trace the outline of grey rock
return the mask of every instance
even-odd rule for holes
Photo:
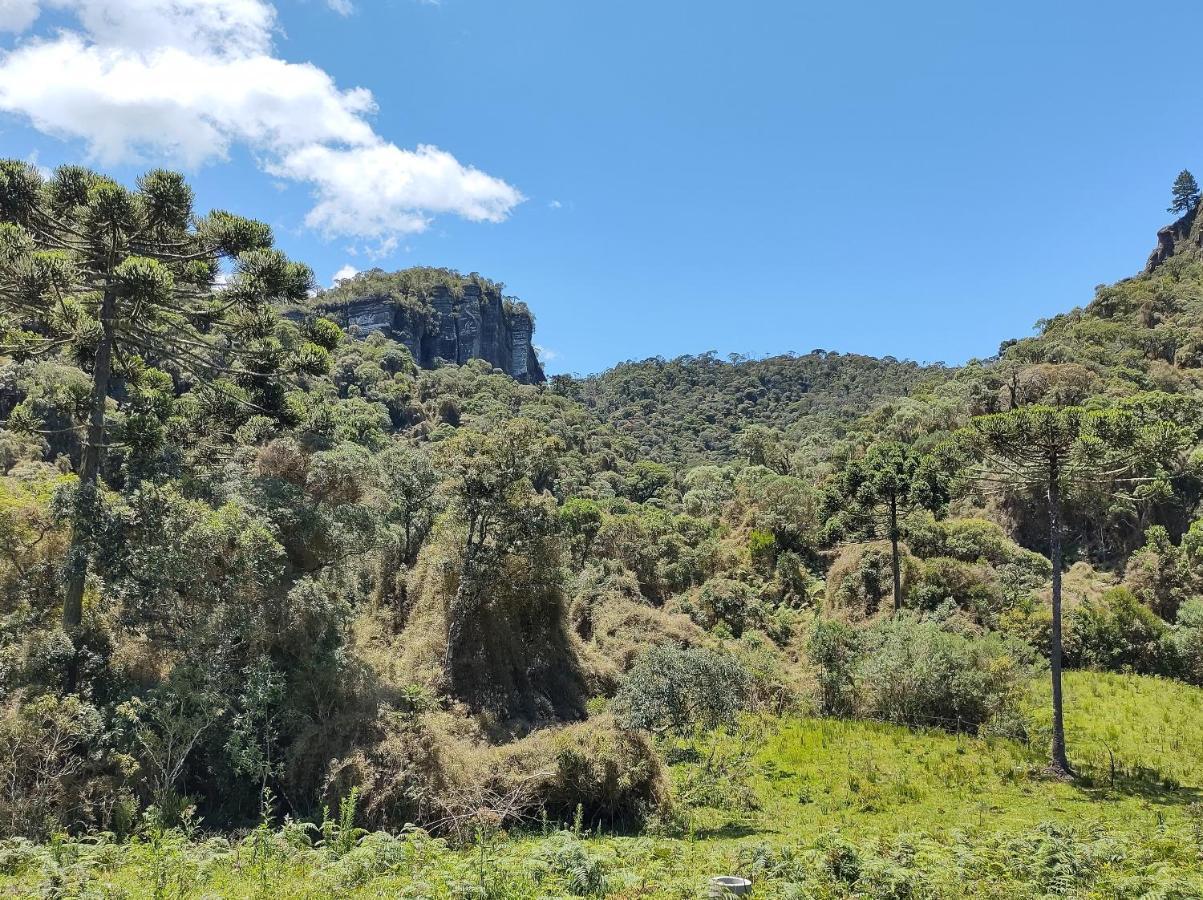
[[[1171,257],[1185,249],[1189,249],[1198,252],[1203,243],[1203,234],[1196,226],[1198,207],[1193,208],[1172,224],[1164,227],[1157,232],[1158,245],[1150,255],[1143,273],[1149,274]]]
[[[434,368],[443,364],[463,364],[472,359],[482,359],[522,383],[543,383],[546,379],[533,346],[534,322],[524,305],[508,305],[498,291],[467,284],[458,297],[445,286],[435,286],[426,298],[431,310],[429,314],[419,312],[383,297],[365,297],[346,303],[316,304],[316,311],[333,319],[354,337],[363,338],[373,333],[380,333],[405,345],[420,368]],[[283,314],[294,321],[304,320],[306,311],[288,311]]]

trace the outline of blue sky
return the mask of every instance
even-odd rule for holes
[[[1203,8],[1112,2],[721,3],[704,0],[440,0],[196,0],[185,13],[171,0],[0,0],[0,152],[45,165],[88,160],[127,179],[150,165],[170,164],[189,172],[203,206],[224,206],[271,222],[284,249],[312,265],[325,284],[343,267],[445,265],[499,279],[534,308],[550,371],[594,372],[626,359],[705,352],[761,354],[822,348],[954,363],[994,353],[1000,340],[1029,333],[1035,320],[1089,301],[1094,285],[1137,272],[1151,249],[1178,169],[1202,165],[1197,93],[1183,44],[1203,26]],[[368,188],[356,185],[359,170],[371,166]]]

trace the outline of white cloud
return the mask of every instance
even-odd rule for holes
[[[541,362],[548,362],[555,359],[559,356],[558,352],[549,348],[534,343],[533,347],[536,352],[537,356]]]
[[[79,28],[28,39],[0,58],[0,110],[23,116],[45,134],[86,141],[92,155],[105,164],[151,156],[193,167],[226,157],[232,145],[246,145],[271,176],[311,184],[317,204],[306,220],[326,233],[374,239],[382,246],[395,246],[398,235],[424,230],[434,214],[455,214],[473,221],[502,221],[523,198],[516,189],[432,146],[403,149],[379,137],[367,119],[377,108],[368,89],[341,90],[327,72],[311,64],[291,63],[272,55],[277,10],[265,0],[46,0],[46,4],[73,13]],[[28,0],[0,0],[0,26],[23,27],[36,20],[39,5]],[[350,0],[328,0],[333,8],[350,11]]]
[[[354,11],[354,6],[351,0],[327,0],[327,4],[329,8],[338,14],[345,17],[351,15]]]
[[[44,5],[65,10],[74,14],[83,30],[98,46],[150,53],[169,47],[200,53],[213,53],[231,57],[269,54],[272,47],[272,37],[276,24],[276,9],[265,0],[44,0]]]
[[[37,129],[51,135],[85,140],[96,157],[106,164],[136,158],[147,152],[177,160],[190,168],[225,155],[233,142],[278,153],[316,142],[378,140],[363,115],[375,109],[370,93],[362,89],[340,92],[325,72],[313,66],[292,64],[263,55],[226,58],[194,54],[172,46],[146,53],[86,44],[78,35],[64,34],[51,41],[34,41],[8,54],[0,64],[0,109],[25,114]]]
[[[30,27],[36,20],[40,12],[38,0],[0,0],[0,32],[15,32],[19,33]]]
[[[553,199],[548,203],[548,207],[552,209],[560,209],[564,206],[561,201]]]
[[[337,286],[340,281],[352,278],[359,273],[360,270],[350,264],[346,264],[335,273],[332,280],[332,286]]]
[[[381,142],[343,149],[314,143],[289,152],[269,169],[275,175],[314,183],[317,203],[307,217],[307,224],[330,234],[352,234],[376,239],[397,233],[425,231],[433,214],[454,213],[473,221],[501,222],[524,197],[513,187],[474,168],[462,165],[451,155],[432,146],[421,145],[413,152],[388,143]]]

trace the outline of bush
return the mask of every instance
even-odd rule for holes
[[[864,652],[859,661],[856,674],[860,716],[913,726],[932,726],[976,732],[988,724],[999,730],[1011,730],[1018,719],[1016,713],[1024,691],[1033,673],[1034,653],[1026,645],[990,632],[980,636],[949,631],[936,621],[906,615],[880,623],[865,632]]]
[[[103,735],[100,713],[74,695],[62,698],[46,695],[0,710],[0,783],[5,787],[0,797],[0,834],[44,837],[54,831],[85,825],[111,827],[117,813],[126,813],[129,799],[113,778],[102,770],[100,756],[92,751]]]
[[[570,821],[579,811],[590,822],[637,826],[647,817],[668,809],[668,791],[661,761],[647,735],[624,729],[608,714],[568,726],[540,729],[519,740],[496,746],[482,745],[475,736],[464,733],[462,722],[450,714],[405,715],[386,711],[377,724],[379,739],[375,745],[331,764],[324,800],[331,808],[358,789],[360,821],[369,828],[399,828],[408,822],[426,825],[459,840],[470,840],[481,822],[496,827],[546,815],[558,821]]]
[[[601,858],[589,852],[585,845],[570,832],[559,832],[543,841],[536,854],[536,859],[547,872],[560,879],[568,891],[575,896],[604,896],[606,892],[605,867]]]
[[[359,808],[360,822],[370,828],[399,827],[409,822],[427,823],[436,819],[436,798],[449,788],[446,739],[417,717],[386,708],[379,715],[373,726],[375,741],[362,740],[363,747],[344,757],[331,761],[327,770],[322,799],[329,807],[336,807],[355,790],[362,799]]]
[[[974,615],[979,622],[990,622],[1003,604],[1003,595],[986,566],[968,563],[949,557],[937,557],[919,562],[919,572],[907,596],[908,604],[920,610],[933,611],[950,602]]]
[[[1175,628],[1163,637],[1163,650],[1170,658],[1177,676],[1192,684],[1203,686],[1203,600],[1196,598],[1185,602],[1178,611]]]
[[[848,546],[831,566],[827,578],[827,603],[830,608],[848,611],[859,616],[868,617],[875,615],[883,606],[890,606],[892,593],[892,557],[890,545],[885,541]],[[900,564],[904,597],[917,572],[917,561],[904,548],[900,548]]]
[[[840,716],[851,714],[855,708],[855,666],[860,650],[860,634],[848,624],[835,620],[817,620],[808,641],[807,651],[812,664],[818,668],[819,709],[822,714]]]
[[[907,532],[907,543],[913,553],[922,558],[946,557],[966,563],[987,563],[996,567],[1007,565],[1020,566],[1036,578],[1047,579],[1051,574],[1051,566],[1047,559],[1039,554],[1021,547],[1009,538],[1003,528],[992,522],[982,519],[952,519],[941,521],[930,519],[910,525]]]
[[[763,530],[755,529],[748,536],[748,551],[753,564],[762,569],[771,569],[775,562],[778,554],[778,549],[774,534]]]
[[[729,655],[700,647],[685,649],[664,645],[652,649],[639,659],[624,680],[614,700],[614,707],[623,726],[660,733],[669,732],[682,734],[697,728],[712,728],[734,720],[742,708],[747,692],[747,674],[735,659]]]
[[[542,811],[557,821],[567,822],[580,815],[586,822],[613,825],[638,826],[649,816],[663,814],[669,807],[667,782],[659,755],[646,735],[623,728],[613,716],[605,715],[558,729],[543,729],[518,742],[497,748],[486,763],[491,779],[490,792],[501,795],[513,795],[515,783],[529,784],[527,815]]]
[[[1098,599],[1088,599],[1070,612],[1067,623],[1064,647],[1067,667],[1093,668],[1111,671],[1129,671],[1141,674],[1164,674],[1168,666],[1164,642],[1169,627],[1127,588],[1117,587],[1107,591]]]
[[[717,577],[708,580],[699,591],[695,600],[682,602],[682,608],[699,626],[711,630],[721,623],[733,637],[739,637],[746,628],[762,628],[765,621],[765,611],[755,591],[744,583],[727,578]]]

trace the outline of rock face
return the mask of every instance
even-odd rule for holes
[[[534,328],[533,318],[522,304],[513,305],[504,301],[500,292],[468,283],[457,294],[441,284],[433,287],[425,298],[430,311],[419,311],[394,302],[387,297],[366,297],[339,304],[318,304],[318,311],[334,319],[353,336],[362,338],[377,331],[405,345],[419,366],[430,369],[448,363],[463,364],[472,359],[483,359],[522,383],[543,383],[545,377],[532,343]]]
[[[1198,207],[1194,207],[1174,223],[1159,230],[1157,234],[1158,246],[1150,255],[1145,270],[1145,274],[1151,273],[1160,265],[1176,253],[1186,249],[1192,249],[1197,253],[1203,244],[1203,235],[1196,226]]]

